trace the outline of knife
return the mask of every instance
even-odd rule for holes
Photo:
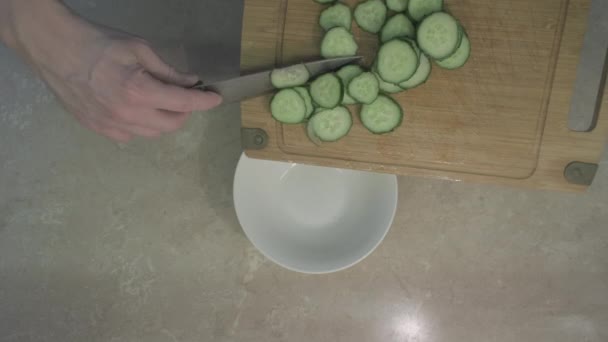
[[[219,93],[223,98],[223,104],[236,103],[251,98],[259,96],[277,89],[271,84],[270,77],[273,70],[268,70],[251,74],[231,79],[208,84],[200,82],[192,88]],[[344,65],[357,61],[363,57],[356,56],[354,57],[344,57],[331,59],[327,59],[304,63],[312,78],[325,73],[333,71]]]

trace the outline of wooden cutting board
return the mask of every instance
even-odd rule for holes
[[[422,87],[393,96],[405,109],[404,123],[395,133],[380,136],[368,133],[358,120],[358,107],[351,107],[355,124],[349,135],[338,142],[316,146],[307,139],[303,125],[294,126],[282,125],[272,119],[269,112],[269,96],[250,100],[242,103],[242,123],[244,128],[260,128],[268,134],[268,145],[262,150],[245,150],[249,157],[355,169],[458,180],[489,182],[559,190],[585,190],[586,186],[569,183],[564,176],[565,168],[572,162],[596,163],[600,160],[608,128],[608,96],[605,96],[597,127],[590,133],[578,133],[567,130],[567,118],[583,39],[587,26],[589,0],[508,0],[498,1],[476,0],[446,0],[447,10],[460,20],[466,29],[472,42],[472,55],[466,66],[456,71],[443,70],[435,66],[429,81]],[[317,22],[319,14],[324,7],[311,0],[247,0],[245,4],[241,66],[245,72],[319,58],[320,41],[323,33]],[[371,63],[377,47],[377,37],[361,31],[354,24],[353,29],[366,63]],[[344,1],[354,9],[356,0]]]

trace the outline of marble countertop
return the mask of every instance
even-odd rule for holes
[[[595,183],[586,194],[556,193],[405,177],[399,178],[399,206],[394,226],[382,245],[364,262],[337,274],[313,276],[289,272],[264,259],[249,243],[239,227],[232,204],[232,178],[240,153],[238,104],[193,117],[183,131],[156,141],[137,141],[128,145],[116,145],[81,128],[53,99],[40,82],[7,50],[0,46],[0,342],[9,341],[350,341],[497,341],[579,341],[598,342],[608,340],[608,157],[604,157]],[[75,0],[67,2],[82,14],[107,25],[119,27],[152,40],[169,60],[213,78],[238,72],[238,59],[225,54],[239,44],[230,16],[238,1]],[[226,61],[212,66],[212,59]]]

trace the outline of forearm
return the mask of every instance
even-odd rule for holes
[[[22,48],[29,43],[32,33],[36,33],[42,31],[56,31],[61,22],[69,23],[69,19],[73,16],[70,11],[60,0],[0,0],[0,41],[13,48]]]
[[[47,12],[50,16],[60,11],[65,10],[60,0],[0,0],[0,40],[10,47],[15,48],[18,42],[18,32],[21,27],[29,22],[32,25],[37,25],[36,20],[36,14]]]
[[[0,0],[0,41],[9,46],[14,46],[14,37],[12,19],[13,14],[14,10],[13,8],[15,3],[20,0]]]
[[[66,74],[78,61],[65,52],[77,49],[81,45],[96,38],[98,30],[94,28],[87,22],[74,14],[59,0],[0,0],[1,38],[4,43],[11,48],[35,69],[39,72],[52,68],[57,73]]]

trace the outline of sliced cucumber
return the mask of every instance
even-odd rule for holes
[[[439,60],[446,58],[454,54],[460,45],[463,36],[462,29],[457,21],[449,14],[442,12],[438,12],[432,14],[424,19],[418,28],[417,35],[417,40],[420,48],[428,55],[434,59]]]
[[[408,42],[416,52],[417,56],[420,57],[420,56],[422,53],[422,52],[415,39],[414,39],[407,37],[402,37],[398,39]]]
[[[363,73],[364,71],[360,66],[356,65],[348,65],[341,68],[336,74],[341,80],[344,88],[345,89],[342,104],[349,105],[355,104],[358,102],[352,98],[348,92],[348,85],[352,79],[359,75]]]
[[[425,17],[433,13],[437,12],[442,11],[443,7],[443,0],[410,0],[408,6],[408,12],[411,18],[416,21],[421,21]]]
[[[285,88],[289,88],[302,85],[306,83],[310,79],[310,74],[308,70],[305,65],[301,64],[299,65],[291,66],[286,68],[276,69],[271,72],[271,82],[274,87],[280,89]]]
[[[387,13],[387,9],[383,1],[379,0],[368,0],[361,3],[355,8],[354,16],[357,23],[362,29],[370,33],[378,33],[381,29],[385,22]]]
[[[407,9],[409,0],[386,0],[387,7],[391,10],[397,12],[403,12]]]
[[[341,102],[343,98],[343,88],[342,83],[338,77],[332,73],[328,73],[319,77],[310,84],[310,91],[313,101],[321,107],[330,109],[338,106]]]
[[[349,95],[347,90],[345,89],[342,102],[342,105],[352,105],[357,104],[357,102],[354,98]]]
[[[305,127],[306,133],[310,141],[319,146],[322,144],[322,141],[318,138],[314,132],[314,128],[313,125],[312,120],[309,120]]]
[[[422,51],[418,45],[415,39],[411,39],[406,37],[402,38],[400,38],[400,39],[410,43],[410,44],[415,51],[418,57],[418,61],[417,70],[420,64],[421,56],[423,55]]]
[[[431,75],[433,61],[445,69],[456,69],[462,67],[470,57],[471,51],[470,41],[464,29],[456,19],[443,11],[443,0],[360,0],[353,12],[346,1],[326,0],[313,0],[318,3],[327,5],[318,18],[319,25],[326,31],[321,43],[320,51],[323,58],[334,58],[356,56],[359,48],[351,30],[353,18],[362,30],[379,35],[380,45],[370,72],[357,65],[346,65],[335,73],[330,73],[319,76],[306,86],[312,76],[303,64],[271,72],[271,81],[274,87],[280,89],[271,100],[270,108],[273,118],[285,124],[307,123],[305,129],[310,140],[318,145],[326,141],[336,141],[347,135],[354,123],[346,105],[361,103],[360,121],[371,133],[382,134],[392,132],[403,123],[404,111],[400,104],[386,94],[397,93],[423,85]],[[387,20],[387,14],[390,9],[395,14]]]
[[[461,44],[457,51],[453,54],[447,58],[436,62],[440,67],[451,70],[460,68],[467,62],[470,56],[471,50],[470,41],[468,37],[465,32],[463,35]]]
[[[381,91],[382,92],[390,94],[402,92],[405,89],[403,89],[399,86],[395,84],[384,81],[377,73],[378,72],[374,71],[374,74],[377,78],[379,83],[379,87]]]
[[[306,115],[306,119],[310,117],[313,113],[314,111],[314,107],[312,99],[309,92],[307,88],[303,87],[295,87],[294,90],[304,99],[307,111]]]
[[[377,70],[377,65],[375,62],[372,67],[372,71],[375,75],[377,78],[379,82],[379,87],[382,92],[391,94],[401,92],[404,90],[396,84],[391,83],[384,80],[382,78],[378,73]]]
[[[336,27],[329,30],[325,35],[322,41],[321,48],[321,55],[325,58],[331,58],[342,57],[355,56],[358,50],[358,46],[353,36],[349,31],[342,27]]]
[[[304,98],[296,91],[292,89],[284,89],[275,94],[271,101],[271,114],[276,120],[285,124],[297,124],[303,122],[307,114],[307,109]]]
[[[355,77],[359,75],[364,72],[363,68],[358,65],[352,64],[350,65],[346,65],[336,72],[336,75],[343,81],[347,83],[349,82]]]
[[[420,63],[417,70],[413,76],[409,79],[399,84],[400,87],[404,89],[411,89],[421,85],[425,83],[428,79],[431,73],[432,68],[431,63],[429,59],[426,55],[422,54],[421,56]]]
[[[350,31],[352,24],[352,16],[351,11],[349,7],[341,3],[336,4],[331,6],[322,11],[319,20],[320,26],[326,31],[332,28],[337,27],[342,27]]]
[[[377,64],[376,66],[378,73],[384,81],[391,83],[398,84],[410,78],[415,73],[419,63],[419,59],[418,54],[412,45],[406,41],[395,39],[382,45],[377,56]]]
[[[403,112],[399,104],[389,97],[384,95],[379,95],[377,99],[372,103],[368,105],[363,105],[360,114],[361,121],[366,128],[371,132],[375,134],[382,134],[391,132],[401,125],[403,118]]]
[[[382,29],[381,34],[381,42],[386,42],[392,39],[406,37],[411,38],[415,38],[415,29],[413,24],[409,18],[406,15],[399,13],[388,19]]]
[[[351,97],[360,103],[366,104],[370,104],[378,97],[379,91],[379,84],[378,80],[374,74],[370,72],[365,72],[352,79],[348,86],[348,92]]]
[[[314,136],[320,140],[326,142],[331,142],[336,141],[347,135],[351,128],[353,123],[351,115],[347,108],[341,106],[331,109],[321,111],[315,114],[310,121],[311,129]]]

